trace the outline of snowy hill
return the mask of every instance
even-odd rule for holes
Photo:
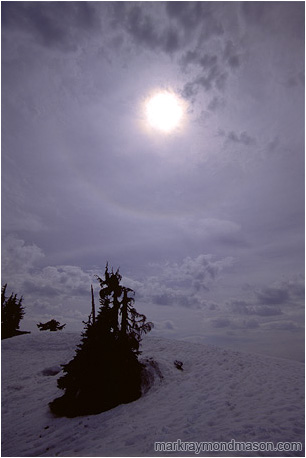
[[[142,358],[152,357],[156,360],[163,375],[162,380],[157,377],[153,387],[139,400],[97,415],[70,419],[53,417],[48,408],[48,402],[63,393],[57,389],[56,381],[59,376],[60,365],[70,360],[81,335],[65,332],[23,335],[2,341],[2,456],[198,456],[192,448],[175,451],[154,451],[154,442],[181,442],[187,443],[208,441],[217,442],[244,441],[249,443],[271,441],[275,444],[279,442],[302,442],[304,438],[304,363],[236,352],[206,345],[144,337]],[[199,452],[199,456],[304,456],[304,451],[270,452]],[[183,371],[176,369],[174,360],[183,361]]]

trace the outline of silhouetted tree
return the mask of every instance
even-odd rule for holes
[[[7,283],[1,288],[1,337],[2,339],[14,336],[23,332],[19,331],[19,324],[24,315],[24,307],[22,306],[22,302],[23,298],[18,299],[16,294],[12,293],[9,297],[6,297],[6,293]]]
[[[38,323],[37,326],[40,330],[41,331],[49,330],[50,331],[56,331],[61,330],[67,325],[65,324],[61,325],[59,324],[61,323],[54,319],[51,320],[45,323]]]
[[[52,412],[58,415],[71,417],[79,415],[95,414],[112,408],[122,403],[127,403],[138,399],[141,395],[141,383],[144,366],[138,361],[139,349],[142,334],[150,331],[153,325],[147,322],[145,316],[138,313],[133,306],[134,300],[132,296],[135,291],[120,285],[122,278],[118,270],[110,273],[106,264],[104,278],[96,277],[100,284],[100,308],[95,318],[93,294],[92,292],[92,311],[87,320],[80,344],[77,348],[74,358],[67,364],[63,366],[64,375],[58,380],[58,387],[65,390],[65,394],[61,397],[56,399],[49,404]]]

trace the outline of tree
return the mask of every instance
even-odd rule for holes
[[[74,358],[67,364],[63,366],[64,375],[58,380],[58,387],[66,391],[62,397],[56,399],[49,404],[51,411],[57,415],[71,417],[79,415],[96,414],[110,409],[122,403],[132,402],[141,396],[142,375],[145,367],[138,359],[140,342],[143,334],[150,331],[153,324],[146,321],[146,317],[138,313],[134,307],[133,289],[123,287],[120,283],[122,278],[118,270],[110,273],[106,264],[104,278],[96,277],[100,285],[100,308],[96,317],[92,291],[92,311],[87,320],[80,344],[77,348]]]
[[[17,298],[17,294],[12,293],[9,297],[6,297],[6,293],[7,283],[1,288],[1,337],[2,339],[14,336],[23,332],[19,331],[19,324],[25,313],[22,304],[23,297],[21,295],[20,299]]]
[[[52,331],[56,331],[61,330],[67,325],[65,324],[61,325],[59,324],[61,323],[54,319],[51,320],[45,323],[38,323],[37,326],[40,330],[41,331],[49,330]]]

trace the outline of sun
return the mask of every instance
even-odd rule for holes
[[[179,126],[183,116],[183,104],[179,97],[171,92],[165,91],[156,93],[147,100],[146,105],[146,114],[147,120],[150,126],[161,131],[166,132],[170,132]]]

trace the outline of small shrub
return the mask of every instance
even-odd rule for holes
[[[38,323],[37,326],[40,330],[41,331],[45,331],[47,330],[52,331],[56,331],[61,330],[67,325],[65,324],[61,325],[59,324],[61,323],[54,319],[51,320],[45,323]]]

